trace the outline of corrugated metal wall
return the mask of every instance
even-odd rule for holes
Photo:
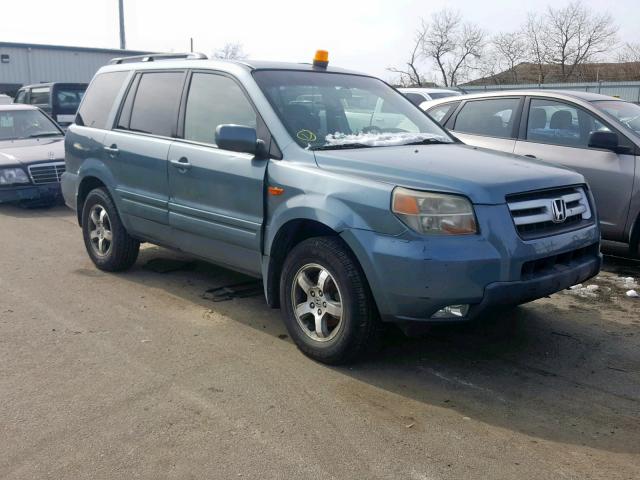
[[[132,52],[96,52],[84,50],[75,51],[71,49],[52,49],[33,47],[17,47],[0,45],[0,55],[8,55],[8,62],[0,61],[0,83],[12,84],[10,83],[29,84],[47,82],[89,82],[97,70],[115,57],[133,54]]]
[[[523,89],[544,89],[584,91],[617,97],[629,101],[636,102],[640,102],[640,82],[591,82],[587,83],[566,83],[544,84],[527,84],[505,85],[467,86],[461,86],[460,89],[468,93],[475,93],[485,91],[514,90]]]

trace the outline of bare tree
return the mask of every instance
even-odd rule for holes
[[[453,86],[464,80],[472,67],[472,61],[477,59],[481,56],[484,45],[485,35],[484,31],[474,24],[463,23],[460,13],[448,9],[444,9],[432,15],[423,44],[423,53],[425,57],[433,60],[441,74],[442,80],[445,86]]]
[[[406,68],[403,69],[394,67],[388,67],[387,70],[394,73],[398,74],[398,84],[405,86],[422,86],[424,82],[424,78],[419,72],[418,62],[422,56],[422,49],[426,33],[427,33],[427,27],[423,21],[421,26],[416,32],[413,47],[406,63]]]
[[[640,43],[626,43],[618,54],[617,59],[620,62],[640,62]]]
[[[493,51],[497,58],[496,62],[499,66],[501,71],[508,70],[511,74],[511,79],[512,83],[518,83],[518,74],[516,66],[526,60],[528,56],[528,47],[524,35],[520,32],[510,32],[508,33],[500,33],[495,36],[491,43]]]
[[[601,54],[609,52],[616,43],[617,28],[610,13],[597,14],[593,12],[579,1],[573,1],[564,7],[558,8],[548,7],[546,12],[542,31],[544,43],[551,63],[559,66],[562,80],[566,81],[575,73],[577,67],[593,60]]]
[[[244,52],[242,43],[236,42],[228,42],[221,48],[216,50],[213,54],[214,58],[228,60],[238,60],[247,58],[247,54]]]
[[[550,63],[550,47],[547,42],[545,36],[545,23],[544,18],[534,13],[529,13],[522,32],[527,44],[527,57],[536,65],[538,72],[538,83],[544,83],[548,71],[545,67]]]

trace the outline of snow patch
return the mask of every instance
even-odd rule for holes
[[[431,139],[448,143],[452,143],[450,138],[442,135],[429,133],[367,133],[351,134],[335,133],[325,136],[326,145],[333,146],[340,145],[361,144],[369,146],[397,146]]]
[[[626,294],[627,297],[636,298],[640,298],[640,294],[635,290],[632,289],[627,291]]]

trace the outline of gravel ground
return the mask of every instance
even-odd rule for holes
[[[604,273],[581,287],[520,307],[514,311],[473,324],[434,328],[425,338],[409,339],[391,332],[377,355],[351,367],[329,368],[302,357],[287,336],[278,311],[269,309],[260,295],[213,303],[210,289],[249,280],[245,277],[202,262],[192,262],[164,249],[146,245],[134,270],[121,274],[106,274],[95,269],[86,255],[74,215],[63,207],[38,210],[0,207],[0,479],[164,479],[289,479],[523,479],[640,479],[640,299],[625,296],[640,276],[638,263],[608,258]]]

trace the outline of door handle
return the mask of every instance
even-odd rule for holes
[[[105,146],[103,147],[106,152],[108,152],[109,155],[114,156],[118,155],[119,154],[119,150],[116,144],[112,144],[111,146]]]
[[[536,159],[537,157],[535,155],[529,154],[525,154],[524,156],[529,158]]]
[[[180,159],[176,160],[170,160],[170,164],[176,168],[177,168],[183,173],[187,171],[187,170],[191,168],[191,165],[186,157],[181,157]]]

